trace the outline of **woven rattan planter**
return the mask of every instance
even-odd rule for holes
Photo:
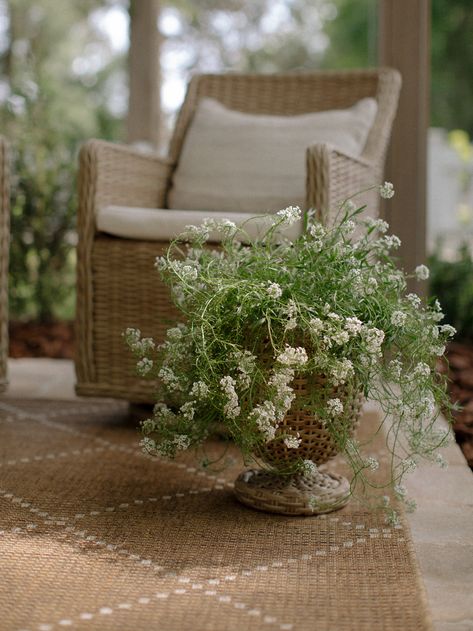
[[[317,465],[321,465],[337,455],[358,424],[363,398],[359,389],[343,386],[325,389],[325,379],[319,375],[303,375],[295,379],[292,385],[296,393],[296,397],[291,408],[280,425],[278,433],[300,434],[301,444],[297,449],[288,449],[282,440],[273,440],[256,456],[268,465],[291,468],[291,462],[298,459],[310,460]],[[235,493],[238,499],[246,505],[259,510],[288,515],[310,515],[327,513],[342,507],[348,502],[350,494],[350,485],[347,479],[340,475],[332,473],[324,473],[318,470],[314,473],[281,474],[271,470],[250,469],[240,474],[235,483]],[[344,412],[334,423],[333,427],[338,435],[336,441],[327,428],[325,423],[310,410],[310,401],[317,401],[319,405],[328,399],[337,397],[343,402]]]

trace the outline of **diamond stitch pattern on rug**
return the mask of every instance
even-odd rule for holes
[[[216,472],[201,471],[190,454],[172,462],[147,458],[138,448],[138,433],[129,419],[126,405],[114,403],[19,401],[0,402],[0,556],[1,560],[0,607],[3,612],[2,628],[15,630],[84,629],[161,629],[226,631],[272,629],[286,630],[361,631],[371,628],[402,631],[431,629],[408,530],[385,525],[382,515],[370,513],[354,504],[332,515],[300,518],[269,515],[243,507],[233,497],[233,481],[243,466],[237,451],[229,446],[230,465]],[[206,447],[210,455],[220,454],[224,444],[214,441]],[[377,421],[367,413],[364,419],[366,424]]]

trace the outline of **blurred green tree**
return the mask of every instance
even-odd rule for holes
[[[13,151],[12,214],[12,236],[10,264],[10,303],[12,318],[36,318],[44,321],[54,318],[72,318],[74,309],[74,259],[76,202],[75,193],[75,178],[78,146],[86,138],[97,135],[116,140],[121,136],[121,118],[110,110],[108,104],[114,80],[123,71],[124,59],[112,51],[106,37],[90,19],[93,12],[107,3],[89,0],[78,3],[63,3],[60,10],[53,0],[32,3],[25,0],[11,0],[0,5],[8,26],[4,34],[4,44],[0,50],[0,91],[2,98],[0,117],[2,133],[10,139]]]

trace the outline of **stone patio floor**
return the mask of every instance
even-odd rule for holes
[[[418,508],[409,518],[415,547],[425,585],[432,615],[434,630],[439,631],[473,631],[473,476],[458,446],[453,444],[443,451],[450,467],[446,470],[426,465],[418,468],[410,477],[409,492],[417,500]],[[18,359],[9,361],[9,373],[10,385],[5,397],[24,398],[75,399],[74,386],[75,377],[73,363],[68,360],[36,359]]]

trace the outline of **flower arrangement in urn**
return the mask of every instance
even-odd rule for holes
[[[142,423],[144,449],[150,453],[173,458],[178,452],[201,444],[222,423],[233,441],[240,447],[246,461],[256,466],[240,475],[235,484],[236,496],[244,503],[259,509],[289,514],[318,514],[342,507],[358,489],[375,489],[373,504],[384,507],[390,520],[397,518],[389,497],[378,492],[382,486],[391,487],[398,499],[413,509],[414,501],[408,497],[402,479],[422,458],[443,465],[438,449],[450,441],[449,430],[437,427],[438,409],[450,410],[444,377],[435,371],[436,362],[444,353],[446,340],[455,332],[451,326],[439,324],[443,316],[438,302],[427,304],[415,293],[406,293],[406,281],[414,275],[420,280],[428,278],[428,269],[421,264],[410,277],[398,268],[391,252],[401,245],[397,236],[387,235],[388,225],[382,219],[362,219],[354,197],[342,203],[332,224],[323,226],[310,211],[302,220],[300,208],[290,207],[266,218],[266,228],[254,239],[248,233],[253,217],[239,227],[227,220],[206,219],[201,226],[188,226],[155,265],[169,285],[184,322],[169,329],[165,341],[158,346],[135,329],[127,329],[125,339],[137,358],[138,374],[158,380],[160,393],[151,418]],[[373,482],[370,472],[378,468],[378,460],[365,452],[355,433],[363,399],[376,400],[383,412],[379,423],[385,425],[389,455],[392,460],[387,480]],[[343,455],[354,473],[351,480],[318,468],[337,453]],[[291,241],[283,236],[289,225],[303,221],[302,235]],[[390,182],[378,188],[385,199],[395,194]],[[208,239],[218,233],[220,244],[212,248]]]

